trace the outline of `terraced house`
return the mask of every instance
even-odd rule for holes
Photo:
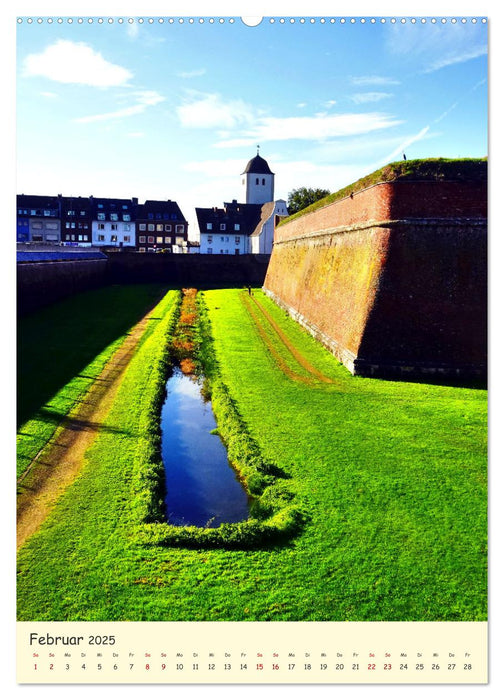
[[[137,250],[142,253],[148,252],[187,253],[188,224],[176,202],[169,200],[146,200],[144,204],[138,206],[136,218],[137,232]]]
[[[42,243],[59,244],[61,239],[61,195],[55,196],[25,195],[26,194],[17,195],[17,243]]]
[[[64,244],[81,247],[90,247],[92,244],[92,207],[90,198],[86,197],[60,197],[61,207],[61,240]]]
[[[104,248],[126,248],[135,249],[135,222],[138,203],[138,198],[126,199],[90,198],[92,217],[92,244]]]

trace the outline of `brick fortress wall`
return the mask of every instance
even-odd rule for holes
[[[277,227],[274,247],[264,286],[265,291],[332,351],[352,373],[369,376],[399,376],[415,378],[419,376],[450,375],[462,378],[482,377],[486,374],[487,296],[487,195],[486,182],[459,182],[401,180],[377,184]]]

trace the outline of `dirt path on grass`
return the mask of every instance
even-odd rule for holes
[[[97,436],[115,397],[124,373],[149,322],[153,308],[130,331],[121,346],[110,359],[98,377],[57,429],[45,447],[35,458],[18,482],[17,517],[17,547],[21,547],[29,537],[38,530],[59,497],[78,474],[83,464],[85,453]]]
[[[312,385],[317,382],[322,382],[332,384],[336,383],[334,379],[329,378],[312,365],[292,344],[289,339],[276,322],[267,311],[257,300],[254,296],[250,296],[245,293],[242,293],[245,304],[251,316],[264,343],[265,343],[279,368],[291,379]],[[298,365],[305,369],[311,377],[307,377],[299,374],[290,368],[276,349],[272,341],[261,326],[259,316],[259,312],[284,346],[289,352]]]

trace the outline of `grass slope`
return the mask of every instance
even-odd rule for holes
[[[41,448],[46,444],[64,417],[89,388],[112,355],[120,346],[129,330],[161,296],[163,288],[160,284],[146,285],[112,286],[79,294],[19,320],[18,325],[18,415],[19,427],[17,439],[17,477],[21,475]]]
[[[149,376],[159,352],[161,334],[169,328],[169,319],[158,323],[131,363],[106,424],[122,430],[106,432],[96,441],[82,475],[67,492],[44,526],[19,552],[18,618],[26,620],[486,620],[486,391],[354,378],[326,351],[258,291],[254,294],[285,334],[306,359],[334,382],[309,384],[288,378],[269,351],[238,290],[205,291],[221,375],[264,457],[286,473],[294,500],[310,517],[298,537],[288,543],[246,551],[191,549],[139,545],[133,534],[137,524],[138,465],[145,459],[145,426],[149,419]],[[286,363],[302,372],[286,346],[277,345]],[[163,310],[164,317],[171,305],[165,300]]]
[[[336,192],[332,193],[294,214],[281,220],[278,225],[281,226],[305,214],[316,210],[379,183],[398,180],[459,181],[487,181],[487,159],[476,159],[466,158],[458,159],[436,158],[395,161],[381,168]]]

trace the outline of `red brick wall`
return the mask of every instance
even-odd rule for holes
[[[442,372],[479,373],[486,364],[486,187],[469,183],[404,181],[379,184],[278,227],[275,232],[275,244],[265,280],[265,289],[316,335],[320,336],[353,372],[383,374],[397,366],[413,374],[420,368],[433,368]]]

